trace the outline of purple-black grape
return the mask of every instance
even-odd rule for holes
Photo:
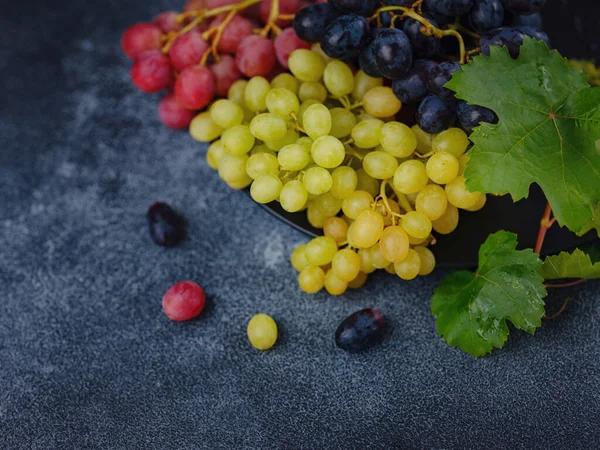
[[[416,60],[411,69],[407,74],[393,81],[392,88],[396,96],[404,103],[416,103],[421,101],[427,96],[428,92],[427,83],[431,69],[437,65],[436,62],[428,60]]]
[[[356,14],[365,16],[370,15],[374,12],[377,7],[377,0],[330,0],[329,3],[339,11],[344,14]]]
[[[440,50],[440,40],[433,36],[425,36],[420,30],[423,25],[418,21],[408,17],[402,24],[402,29],[409,39],[413,48],[414,56],[422,58],[429,58],[438,54]],[[431,25],[439,29],[438,23],[433,19],[427,18]]]
[[[358,54],[359,50],[368,42],[370,29],[368,23],[364,17],[357,15],[344,15],[334,19],[325,31],[321,43],[322,50],[330,57],[336,59],[349,60],[355,58]]]
[[[316,3],[305,7],[298,11],[295,17],[293,25],[295,31],[299,38],[312,43],[319,42],[322,38],[326,28],[339,13],[329,3]]]
[[[375,309],[369,308],[357,312],[351,315],[341,322],[335,333],[335,340],[337,347],[349,352],[355,352],[367,349],[382,342],[385,337],[389,332],[389,327],[387,322],[380,312]]]
[[[503,46],[507,48],[511,57],[516,59],[520,53],[520,48],[526,35],[521,31],[515,28],[501,28],[492,30],[482,36],[480,40],[480,47],[482,53],[488,56],[490,55],[490,47],[495,45],[498,46]]]
[[[177,213],[166,203],[156,202],[149,207],[147,214],[147,219],[150,235],[153,241],[157,244],[163,246],[173,246],[178,244],[185,236],[185,222],[182,216]]]
[[[391,26],[392,18],[393,17],[391,12],[389,11],[383,11],[379,16],[381,23],[382,28],[388,28]]]
[[[463,101],[460,101],[457,107],[457,116],[464,130],[471,134],[473,128],[478,126],[483,122],[491,123],[494,124],[498,122],[498,118],[492,110],[481,106],[474,105],[470,105]]]
[[[430,94],[423,100],[419,106],[416,117],[417,123],[423,130],[429,133],[439,133],[453,126],[456,120],[456,102],[452,100],[446,100]]]
[[[359,65],[362,70],[369,76],[378,78],[383,77],[379,69],[375,60],[374,47],[374,42],[376,37],[380,34],[383,29],[381,28],[371,28],[369,35],[369,40],[367,44],[362,47],[359,54]]]
[[[525,26],[532,27],[539,30],[543,30],[543,21],[541,13],[533,13],[535,14],[523,15],[515,15],[511,17],[509,22],[511,26],[516,27],[521,26]]]
[[[539,12],[542,8],[546,2],[546,0],[503,0],[505,8],[509,11],[515,14],[531,14]]]
[[[469,14],[469,22],[471,26],[475,31],[482,32],[500,27],[504,20],[504,8],[501,0],[475,0],[475,4]]]
[[[436,13],[446,16],[460,16],[466,14],[470,11],[474,4],[474,0],[425,0],[424,5],[430,10]]]
[[[452,78],[453,73],[461,69],[460,64],[452,62],[443,62],[432,68],[429,73],[428,84],[428,88],[431,93],[445,99],[451,99],[455,97],[454,92],[443,86]]]
[[[383,76],[390,79],[395,79],[401,77],[409,71],[412,65],[412,47],[408,38],[404,32],[400,30],[389,28],[381,31],[376,38],[373,44],[373,51],[378,69]]]
[[[514,27],[526,35],[535,39],[546,42],[547,46],[550,48],[551,45],[549,37],[546,33],[538,29],[532,27],[526,26],[518,26]]]

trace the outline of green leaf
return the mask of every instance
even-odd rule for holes
[[[435,291],[432,300],[432,311],[436,318],[436,327],[438,332],[450,345],[458,347],[476,357],[481,356],[491,351],[494,347],[501,348],[507,340],[509,332],[506,321],[511,321],[516,328],[533,334],[536,328],[541,327],[541,320],[544,315],[544,298],[546,294],[542,278],[539,273],[542,262],[532,250],[516,251],[517,239],[516,235],[505,231],[501,231],[489,236],[479,251],[479,266],[477,272],[459,271],[447,276]]]
[[[571,278],[576,279],[582,278],[589,279],[596,279],[600,278],[600,263],[593,263],[589,255],[585,253],[580,249],[576,249],[573,253],[563,252],[555,256],[550,256],[546,258],[540,272],[541,276],[546,280],[563,279],[567,279]]]
[[[585,76],[580,70],[567,68],[567,61],[557,52],[548,50],[545,43],[527,37],[517,60],[512,59],[505,47],[491,47],[491,57],[479,55],[457,72],[446,86],[457,92],[457,97],[494,110],[500,119],[497,125],[483,123],[471,136],[474,146],[470,151],[470,160],[464,173],[470,190],[496,194],[511,194],[515,202],[527,196],[532,183],[540,184],[559,223],[580,234],[589,229],[600,230],[600,154],[596,148],[596,142],[600,137],[600,89],[590,87]]]

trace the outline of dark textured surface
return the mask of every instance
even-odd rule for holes
[[[565,297],[572,300],[564,314],[544,325],[534,337],[514,331],[506,347],[479,361],[450,348],[436,334],[427,299],[443,274],[405,284],[390,276],[376,276],[365,288],[339,299],[299,294],[287,256],[306,237],[267,214],[241,193],[230,192],[204,162],[203,149],[184,134],[161,128],[155,113],[156,98],[135,92],[128,80],[127,61],[118,50],[119,33],[128,24],[173,6],[168,2],[68,2],[40,1],[2,2],[0,60],[0,284],[3,290],[0,305],[0,449],[185,449],[282,448],[333,449],[365,448],[440,449],[577,449],[598,448],[600,437],[600,284],[594,283],[554,293],[548,307],[555,311]],[[334,348],[333,333],[343,317],[364,307],[377,307],[393,321],[396,330],[383,346],[363,355],[348,355]],[[145,210],[155,200],[165,200],[185,212],[190,224],[188,240],[178,249],[163,249],[152,244],[146,230]],[[161,295],[173,282],[192,278],[205,286],[210,304],[199,320],[182,324],[170,322],[160,310]],[[283,331],[276,349],[263,353],[251,350],[245,336],[246,321],[258,311],[272,314]]]

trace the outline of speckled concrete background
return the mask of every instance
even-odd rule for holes
[[[67,2],[32,0],[24,3],[2,1],[0,59],[0,196],[0,449],[261,449],[280,448],[333,449],[367,448],[436,449],[575,449],[598,448],[600,437],[600,284],[594,283],[554,294],[549,303],[554,311],[566,297],[573,300],[564,314],[545,324],[534,337],[514,331],[506,348],[478,361],[447,346],[436,334],[427,299],[444,273],[408,284],[389,276],[375,276],[364,289],[339,299],[299,294],[287,254],[306,237],[269,216],[242,193],[231,192],[204,163],[203,149],[186,135],[160,127],[155,111],[157,98],[136,92],[128,81],[128,63],[117,47],[123,27],[172,6],[168,1]],[[368,305],[381,309],[394,323],[394,333],[383,346],[365,354],[348,355],[334,348],[333,333],[341,318]],[[188,240],[180,248],[165,250],[150,243],[143,218],[148,205],[155,200],[166,200],[185,212],[190,224]],[[206,289],[210,302],[199,320],[182,324],[170,322],[161,312],[160,297],[171,284],[182,279],[198,280]],[[259,311],[274,315],[282,332],[277,348],[265,353],[253,351],[245,339],[246,320]]]

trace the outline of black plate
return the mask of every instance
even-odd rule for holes
[[[540,220],[544,212],[546,201],[542,192],[537,186],[532,186],[529,198],[516,203],[508,196],[502,197],[488,196],[488,202],[482,210],[476,213],[460,212],[460,224],[456,231],[448,236],[439,236],[434,250],[439,267],[459,268],[476,266],[479,247],[491,233],[504,229],[518,234],[520,248],[531,248],[535,246]],[[565,2],[560,0],[549,0],[544,9],[544,24],[555,48],[568,57],[600,60],[600,34],[597,29],[597,21],[600,16],[600,2],[586,1],[582,0]],[[543,254],[552,254],[597,240],[597,235],[592,232],[581,238],[565,229],[554,226],[549,231],[543,247]],[[271,213],[292,226],[312,236],[321,235],[320,231],[311,227],[304,213],[291,214],[284,211],[277,203],[263,206]]]

